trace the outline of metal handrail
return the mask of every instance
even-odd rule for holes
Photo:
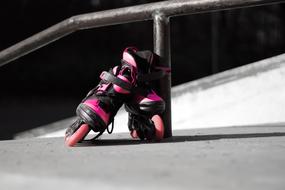
[[[74,16],[61,22],[18,43],[0,52],[0,67],[14,60],[46,45],[78,30],[93,28],[112,25],[149,20],[153,19],[154,25],[154,51],[162,58],[164,66],[171,67],[170,60],[170,44],[169,17],[190,14],[202,13],[207,12],[225,10],[246,7],[257,6],[276,3],[285,2],[285,0],[170,0],[160,2],[122,8],[91,13]],[[166,102],[166,110],[163,117],[166,127],[166,132],[165,137],[171,136],[171,108],[170,97],[171,77],[170,75],[161,80],[160,86],[160,93]]]
[[[54,41],[72,33],[78,30],[86,29],[105,26],[134,22],[153,19],[154,15],[158,13],[168,17],[206,12],[237,8],[270,4],[285,1],[283,0],[212,0],[171,0],[128,7],[79,15],[70,18],[63,21],[16,44],[0,52],[0,67],[18,58],[44,46]]]

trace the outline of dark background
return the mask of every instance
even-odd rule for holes
[[[0,68],[0,124],[1,130],[0,139],[10,139],[16,133],[74,115],[76,106],[89,90],[97,84],[99,73],[119,63],[122,51],[126,46],[136,46],[140,49],[152,49],[153,45],[152,38],[152,21],[141,22],[86,30],[74,33],[17,60],[12,63]],[[267,6],[178,17],[171,18],[172,77],[172,84],[176,85],[193,80],[279,54],[284,53],[285,43],[285,6],[281,4]],[[127,0],[68,0],[13,0],[9,1],[0,1],[0,16],[1,20],[0,41],[0,51],[73,15],[146,3],[156,1],[142,0],[137,1]]]

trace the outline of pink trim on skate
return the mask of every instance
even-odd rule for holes
[[[95,99],[90,99],[92,100],[86,100],[83,104],[87,105],[88,106],[96,113],[97,113],[97,115],[101,117],[101,118],[105,123],[107,126],[109,123],[110,114],[106,113],[98,104],[99,104],[99,100]]]
[[[163,101],[161,97],[159,96],[152,90],[151,93],[149,93],[145,98],[144,96],[140,96],[140,95],[136,97],[136,101],[140,103],[150,102],[157,101]]]
[[[124,89],[119,86],[114,84],[114,86],[113,87],[116,92],[123,94],[128,94],[131,92],[129,91]],[[127,78],[121,75],[118,75],[117,77],[124,81],[128,83],[130,83]]]
[[[124,51],[123,54],[123,60],[124,60],[131,65],[136,68],[137,68],[137,65],[134,58],[133,59],[132,54],[131,56],[128,52]]]

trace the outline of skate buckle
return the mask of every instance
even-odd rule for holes
[[[104,70],[100,75],[100,79],[104,80],[105,72]]]

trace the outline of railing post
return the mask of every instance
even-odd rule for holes
[[[161,62],[161,66],[163,66],[171,68],[171,60],[170,39],[170,34],[169,17],[168,17],[161,13],[155,13],[153,16],[153,28],[154,52],[160,56]],[[167,138],[172,136],[171,118],[171,74],[169,74],[162,78],[159,82],[159,87],[158,92],[160,96],[164,99],[166,103],[166,107],[165,111],[162,115],[165,127],[165,133],[164,138]]]

